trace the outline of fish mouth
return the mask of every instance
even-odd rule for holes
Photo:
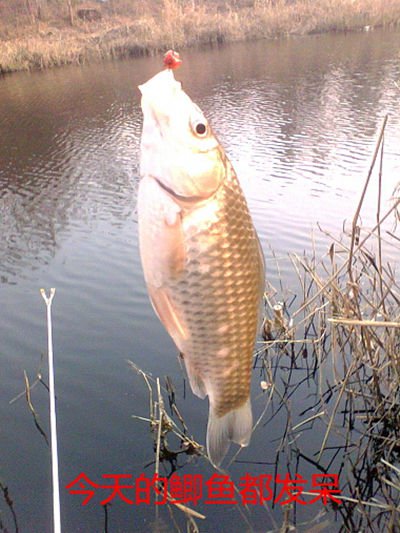
[[[214,195],[218,190],[220,186],[215,190],[206,196],[195,195],[191,196],[185,196],[175,192],[175,191],[164,184],[158,177],[152,176],[152,177],[164,191],[177,200],[181,202],[195,203],[203,201],[208,199]]]

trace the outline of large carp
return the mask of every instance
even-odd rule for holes
[[[143,119],[140,167],[141,177],[138,198],[139,237],[141,259],[149,295],[155,311],[182,354],[192,390],[200,399],[208,395],[210,405],[207,433],[207,448],[210,459],[216,465],[220,464],[232,441],[244,446],[248,445],[252,429],[250,390],[253,352],[264,285],[264,261],[258,238],[243,194],[233,168],[200,109],[186,94],[170,68],[160,72],[141,86]]]

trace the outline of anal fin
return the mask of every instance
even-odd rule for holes
[[[203,399],[207,396],[207,392],[205,384],[198,372],[190,362],[190,360],[187,356],[183,355],[183,359],[185,363],[186,370],[189,380],[192,391],[195,395],[202,399]]]

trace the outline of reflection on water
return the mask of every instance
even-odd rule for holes
[[[145,58],[124,62],[30,74],[18,74],[0,79],[0,254],[1,341],[0,408],[1,445],[0,476],[11,488],[22,531],[48,531],[51,520],[47,448],[36,434],[23,400],[8,406],[8,401],[23,390],[23,369],[34,379],[45,346],[44,313],[38,290],[41,285],[58,287],[54,306],[61,463],[63,484],[72,480],[82,469],[95,480],[103,473],[133,472],[138,475],[153,456],[146,428],[131,421],[131,414],[147,414],[147,396],[140,379],[127,371],[126,359],[132,359],[155,375],[171,375],[180,395],[184,387],[173,347],[148,304],[138,259],[135,211],[141,117],[137,86],[160,69],[160,58]],[[241,178],[267,259],[267,269],[272,283],[277,279],[271,261],[271,250],[279,256],[310,249],[310,235],[317,222],[336,235],[341,231],[343,219],[351,219],[369,164],[375,141],[385,113],[390,115],[385,142],[383,199],[387,203],[400,174],[398,91],[394,82],[400,78],[398,49],[399,33],[376,33],[320,36],[282,41],[231,45],[220,49],[185,52],[183,68],[177,73],[185,89],[204,110]],[[81,508],[77,500],[64,494],[62,504],[69,531],[96,531],[103,523],[103,510]],[[116,531],[141,531],[153,516],[149,509],[114,505],[109,517]],[[247,459],[274,462],[275,445],[269,436],[280,433],[279,419],[272,421],[266,435],[255,436],[252,446],[242,455]],[[198,437],[204,434],[208,407],[189,395],[183,402],[184,413]],[[363,223],[370,226],[375,221],[377,186],[374,178],[362,212]],[[222,527],[233,532],[233,516],[205,508],[210,530]],[[35,388],[33,401],[44,422],[48,419],[46,389]],[[325,253],[330,243],[317,231],[314,243],[318,253]],[[280,269],[288,287],[293,275],[288,261]],[[258,521],[256,512],[255,527],[267,528],[265,515]],[[202,462],[193,466],[193,470],[204,468]]]
[[[97,220],[109,221],[112,225],[122,223],[134,210],[136,163],[132,156],[137,150],[137,141],[140,129],[140,120],[133,90],[114,91],[111,75],[107,85],[101,78],[96,84],[80,70],[70,70],[66,76],[64,72],[38,74],[5,78],[1,87],[1,128],[2,142],[0,146],[0,210],[3,238],[0,245],[3,280],[15,282],[15,275],[23,275],[43,262],[50,262],[61,242],[72,228],[82,224],[90,225]],[[135,105],[136,113],[130,112]]]

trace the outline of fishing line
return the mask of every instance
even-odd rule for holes
[[[54,533],[61,533],[60,503],[59,484],[58,449],[57,439],[56,418],[55,393],[54,376],[53,342],[52,341],[52,328],[51,305],[55,292],[55,288],[51,288],[49,297],[48,298],[43,287],[40,291],[46,304],[47,310],[48,347],[49,388],[50,408],[50,423],[51,445],[52,476],[53,492],[53,513]]]

